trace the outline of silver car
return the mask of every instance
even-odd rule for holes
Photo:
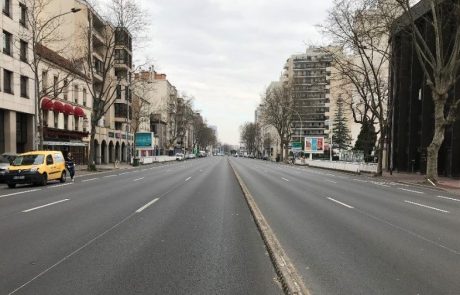
[[[3,154],[1,155],[0,156],[0,183],[4,183],[6,178],[6,174],[8,173],[8,169],[10,165],[14,160],[16,157],[16,155],[12,154]]]

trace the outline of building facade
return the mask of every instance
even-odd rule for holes
[[[430,87],[426,83],[423,72],[410,37],[406,31],[397,30],[393,32],[392,45],[392,63],[391,80],[392,84],[391,101],[393,112],[392,117],[391,140],[391,148],[389,160],[389,166],[398,171],[426,173],[427,159],[427,148],[431,142],[434,132],[434,106]],[[439,151],[438,173],[443,176],[454,177],[460,177],[460,123],[458,119],[456,123],[446,128],[444,142]],[[428,16],[430,9],[428,1],[422,1],[413,7],[415,16],[427,42],[432,49],[434,48],[434,40],[432,30],[423,19]],[[454,31],[449,30],[449,26],[445,26],[444,36],[446,45],[456,37]],[[450,91],[449,96],[457,98],[460,94],[460,85],[458,84]],[[441,1],[443,5],[449,5],[449,1]]]
[[[25,152],[32,149],[34,144],[34,117],[35,111],[34,88],[34,82],[33,73],[27,62],[32,57],[32,52],[31,47],[27,39],[20,39],[28,29],[26,19],[27,9],[20,1],[14,0],[1,0],[2,6],[2,13],[0,13],[0,30],[2,33],[2,51],[0,57],[0,154],[5,152],[12,153],[18,153]]]
[[[330,107],[331,103],[330,90],[330,79],[332,67],[332,58],[327,54],[318,48],[308,48],[306,53],[293,55],[286,61],[284,74],[281,80],[286,87],[289,87],[294,104],[293,135],[291,139],[292,142],[303,142],[305,136],[321,136],[325,137],[329,134],[329,130],[327,122],[330,118]]]

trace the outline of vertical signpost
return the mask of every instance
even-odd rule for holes
[[[314,159],[313,158],[313,154],[324,154],[324,137],[306,137],[305,140],[305,153],[309,153],[310,155],[310,160]]]

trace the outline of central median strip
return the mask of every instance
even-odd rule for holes
[[[22,211],[23,213],[27,213],[33,211],[47,207],[57,204],[69,201],[71,199],[66,199],[58,201],[43,205],[29,209]]]
[[[437,211],[445,213],[450,213],[449,211],[437,208],[422,204],[418,203],[405,200],[404,202],[410,204],[426,208]]]
[[[275,234],[269,225],[256,203],[248,188],[229,159],[228,161],[236,177],[255,222],[264,242],[285,294],[307,295],[310,294],[301,277],[295,268],[295,267],[285,252]]]
[[[349,205],[337,200],[330,197],[327,197],[328,200],[329,198],[329,200],[341,205],[350,209],[354,209],[354,207]]]
[[[143,206],[134,212],[139,213],[140,213],[152,205],[160,199],[158,198],[157,198],[153,200]]]

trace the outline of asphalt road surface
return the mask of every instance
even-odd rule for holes
[[[323,170],[290,166],[242,158],[213,157],[202,159],[78,177],[75,183],[51,184],[46,187],[23,186],[16,189],[0,188],[0,294],[282,294],[273,266],[229,163],[233,165],[243,179],[276,236],[312,294],[460,294],[460,200],[456,197],[439,191],[396,183],[387,183],[375,178]]]
[[[44,187],[21,187],[17,189],[8,189],[3,186],[0,192],[0,294],[233,294],[281,294],[282,290],[276,280],[276,274],[235,177],[227,161],[217,157],[166,165],[145,167],[117,173],[113,172],[78,177],[75,183],[68,183],[63,186],[57,183]]]
[[[385,183],[375,178],[321,170],[274,164],[258,160],[231,158],[232,162],[247,185],[259,207],[312,294],[460,294],[460,199],[439,191],[403,185],[398,183]]]

